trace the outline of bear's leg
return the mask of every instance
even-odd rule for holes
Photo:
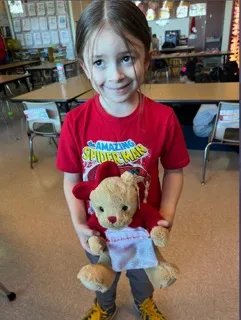
[[[145,271],[154,288],[157,289],[169,287],[171,285],[176,281],[178,275],[178,271],[173,265],[166,262],[162,262],[157,265],[157,267],[149,268],[145,269]]]
[[[109,256],[107,252],[103,252],[100,256],[99,260],[97,264],[91,264],[87,265],[82,268],[77,276],[77,278],[81,281],[84,286],[93,291],[99,291],[103,293],[107,291],[111,286],[114,280],[115,280],[116,272],[114,272],[111,268]]]

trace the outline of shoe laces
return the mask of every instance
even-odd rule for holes
[[[152,298],[147,298],[144,302],[138,305],[138,308],[140,312],[140,320],[165,320],[164,316],[161,314],[154,302]]]
[[[98,303],[96,303],[89,311],[86,317],[86,319],[91,320],[108,320],[108,313],[104,310],[102,309]]]

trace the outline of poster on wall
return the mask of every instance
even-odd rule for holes
[[[176,16],[178,18],[184,18],[188,16],[188,6],[185,6],[181,5],[183,6],[179,6],[177,7]]]
[[[64,1],[58,1],[56,2],[57,14],[62,15],[66,13],[65,6],[65,5]]]
[[[30,19],[23,19],[22,22],[22,27],[23,31],[30,31],[31,30],[31,26]]]
[[[31,18],[31,16],[36,16],[36,10],[35,3],[31,3],[31,2],[27,4],[28,8],[28,14]]]
[[[32,46],[33,45],[33,41],[32,34],[30,33],[25,33],[24,37],[25,35],[25,42],[26,46]]]
[[[17,0],[13,2],[12,1],[8,1],[9,8],[12,18],[19,17],[23,11],[23,6],[21,0]]]
[[[65,29],[67,27],[67,23],[66,16],[58,16],[58,25],[59,29]]]
[[[48,16],[48,21],[50,31],[51,30],[56,30],[57,28],[57,17],[55,16],[50,16],[49,18]]]
[[[203,16],[206,15],[206,3],[201,3],[197,4],[190,4],[189,15],[191,17],[199,16]]]
[[[37,15],[40,16],[44,16],[45,14],[45,3],[40,2],[38,3],[37,4]]]
[[[40,29],[39,23],[39,19],[36,17],[32,18],[31,17],[31,21],[32,31],[36,31]]]
[[[51,40],[49,31],[45,31],[47,32],[42,32],[42,39],[43,45],[49,45],[51,42]]]
[[[42,44],[41,34],[39,31],[38,33],[34,33],[33,35],[34,43],[35,46],[41,46]]]
[[[59,44],[59,36],[58,31],[51,31],[51,43],[54,44]]]
[[[22,12],[20,13],[20,17],[24,17],[23,18],[28,16],[27,11],[27,4],[23,3],[22,6]]]
[[[60,40],[61,44],[68,44],[70,41],[69,31],[67,30],[61,30],[60,33]]]
[[[170,12],[168,7],[166,8],[161,8],[159,11],[159,19],[169,19],[170,17]]]
[[[46,4],[47,11],[47,15],[54,15],[55,13],[55,2],[53,1],[48,1]]]
[[[14,31],[17,32],[21,32],[21,21],[17,19],[18,20],[13,20]]]
[[[43,32],[44,31],[48,30],[47,17],[40,17],[39,20],[40,28]]]

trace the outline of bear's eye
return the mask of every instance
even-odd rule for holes
[[[125,204],[122,208],[123,211],[127,211],[128,209],[128,208]]]
[[[101,212],[105,212],[104,211],[103,207],[99,207],[99,209]]]

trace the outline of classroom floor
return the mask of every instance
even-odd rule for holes
[[[53,145],[49,145],[48,139],[35,138],[35,152],[39,159],[33,171],[29,169],[28,156],[28,145],[23,118],[15,110],[15,115],[7,128],[0,117],[0,223],[1,227],[0,248],[0,281],[17,294],[17,299],[10,303],[0,292],[0,319],[5,320],[80,320],[92,303],[94,295],[82,286],[76,276],[81,266],[86,264],[87,260],[81,248],[72,226],[62,190],[62,174],[55,169],[55,150]],[[170,288],[157,291],[155,295],[156,302],[168,320],[235,320],[239,318],[238,303],[238,221],[238,193],[239,187],[238,154],[230,152],[212,152],[207,174],[207,184],[201,187],[200,180],[202,161],[202,151],[190,150],[191,163],[185,171],[185,185],[178,209],[168,248],[162,251],[166,259],[178,265],[181,271],[178,281]],[[139,319],[134,309],[127,279],[122,275],[118,288],[117,301],[119,308],[117,320]]]

